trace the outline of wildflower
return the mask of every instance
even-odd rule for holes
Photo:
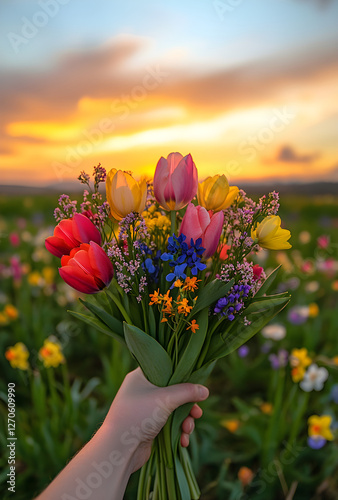
[[[184,292],[186,290],[191,291],[195,291],[198,287],[197,283],[201,281],[202,280],[197,280],[197,277],[192,277],[194,278],[187,277],[185,280],[183,288]]]
[[[242,345],[242,346],[238,348],[237,352],[239,356],[239,357],[244,358],[248,356],[250,350],[248,346],[246,345]]]
[[[150,299],[151,297],[151,302],[149,302],[149,305],[159,304],[161,299],[160,300],[159,290],[159,288],[156,292],[155,290],[153,294],[149,294]]]
[[[44,267],[42,270],[42,276],[46,284],[49,285],[53,284],[54,280],[55,273],[55,269],[51,267]]]
[[[334,280],[331,285],[332,290],[334,291],[338,291],[338,280]]]
[[[145,180],[138,182],[136,182],[130,174],[113,168],[108,173],[106,180],[106,193],[112,216],[117,220],[121,220],[122,219],[132,212],[141,213],[145,207],[147,192],[147,184]]]
[[[309,306],[309,317],[311,317],[313,318],[318,316],[319,312],[319,308],[317,304],[315,303],[311,303]]]
[[[89,294],[98,292],[110,284],[114,274],[113,266],[109,258],[102,248],[92,240],[89,244],[83,244],[78,248],[71,250],[70,255],[64,255],[61,260],[61,267],[59,270],[60,275],[66,283],[80,292]]]
[[[34,271],[28,274],[28,282],[31,286],[35,287],[39,286],[43,286],[43,279],[41,275],[38,271]]]
[[[248,297],[251,289],[250,285],[241,284],[237,284],[232,287],[227,296],[222,298],[218,300],[214,309],[214,314],[221,314],[221,316],[225,316],[228,320],[232,321],[235,319],[235,315],[241,311],[244,306],[244,302]]]
[[[185,329],[187,330],[191,329],[192,333],[194,333],[199,329],[199,325],[197,323],[195,319],[194,319],[187,325],[189,326]]]
[[[316,450],[324,447],[327,441],[326,439],[321,436],[317,435],[313,435],[315,436],[309,436],[307,440],[309,447]]]
[[[292,247],[288,241],[291,236],[290,231],[281,228],[281,220],[279,216],[267,216],[262,222],[257,225],[256,229],[251,231],[251,238],[259,244],[263,248],[273,250],[277,250],[288,249]]]
[[[220,245],[218,249],[219,255],[220,260],[226,260],[228,257],[228,250],[232,249],[230,248],[232,247],[226,244],[222,244],[224,245]]]
[[[197,195],[198,199],[198,204],[208,210],[219,211],[224,210],[232,204],[237,196],[239,191],[238,187],[232,187],[230,191],[228,180],[225,175],[216,175],[212,177],[208,177],[202,182],[198,183],[198,191]]]
[[[321,235],[317,240],[317,244],[320,249],[327,249],[330,244],[330,236],[326,235]]]
[[[270,354],[269,356],[269,360],[271,364],[271,366],[274,370],[278,370],[279,368],[284,367],[287,365],[288,359],[289,356],[287,351],[284,349],[280,349],[277,355],[275,354]]]
[[[179,288],[183,287],[183,282],[179,279],[174,282],[174,287]]]
[[[265,402],[260,405],[260,409],[264,414],[271,415],[273,412],[273,405],[271,403]]]
[[[314,293],[318,291],[320,287],[320,286],[319,282],[314,280],[315,281],[311,281],[307,283],[306,282],[305,288],[306,292],[310,293]]]
[[[300,243],[305,244],[309,243],[311,240],[311,234],[307,231],[303,231],[299,233],[299,239]]]
[[[184,298],[181,300],[179,300],[176,302],[178,306],[178,312],[179,314],[183,314],[186,316],[191,312],[192,306],[189,306],[188,299]],[[177,298],[180,299],[180,296]]]
[[[311,364],[308,368],[300,384],[300,386],[305,392],[309,392],[313,390],[319,391],[323,389],[324,383],[328,377],[328,373],[327,369],[323,367],[319,368],[316,364]]]
[[[19,313],[16,307],[10,304],[7,304],[4,308],[4,314],[11,320],[15,320],[18,318],[19,314]]]
[[[6,350],[5,357],[10,363],[13,368],[17,368],[23,370],[27,370],[29,367],[28,359],[29,357],[29,353],[27,347],[21,342],[17,342],[14,346],[10,347]]]
[[[250,484],[254,476],[254,474],[252,470],[247,467],[244,466],[240,468],[238,472],[238,477],[243,487],[245,487]]]
[[[39,355],[42,360],[45,367],[47,368],[52,367],[56,368],[61,364],[65,363],[65,359],[61,349],[61,345],[51,337],[44,341],[43,347],[41,347],[39,351]]]
[[[338,356],[334,356],[332,359],[333,363],[338,366]]]
[[[79,247],[81,243],[88,243],[93,241],[99,245],[101,244],[101,236],[99,231],[93,223],[88,218],[81,214],[75,213],[71,219],[64,219],[55,227],[53,236],[46,238],[45,243],[46,248],[49,252],[58,257],[62,257],[64,255],[68,255],[73,248]]]
[[[18,234],[19,233],[13,232],[9,235],[9,239],[11,246],[16,247],[20,245],[20,238]]]
[[[168,211],[175,210],[179,210],[184,207],[196,196],[198,184],[198,176],[196,167],[190,154],[184,157],[179,153],[170,153],[167,158],[161,157],[157,164],[154,176],[154,194],[157,201],[161,207]]]
[[[261,334],[266,338],[268,339],[272,339],[276,341],[283,339],[286,335],[286,329],[284,325],[275,323],[277,324],[272,324],[268,325],[261,330]]]
[[[332,423],[332,417],[328,415],[318,416],[313,414],[308,420],[308,433],[310,437],[319,436],[329,441],[333,440],[333,435],[330,427]]]
[[[225,420],[221,421],[221,425],[226,428],[229,432],[234,433],[238,429],[240,425],[240,421],[235,419],[231,420]]]
[[[299,325],[304,324],[307,320],[309,316],[309,310],[308,306],[296,306],[292,308],[291,308],[288,313],[288,319],[291,323],[295,325]]]
[[[296,383],[302,380],[305,374],[305,369],[310,365],[312,361],[310,357],[308,356],[308,352],[306,348],[302,348],[300,349],[293,349],[289,359],[291,367],[292,367],[291,374],[293,381]]]
[[[185,235],[187,239],[188,247],[191,240],[195,241],[201,238],[201,244],[205,249],[203,257],[205,258],[211,257],[216,252],[219,242],[223,227],[224,215],[222,211],[214,214],[208,212],[204,207],[196,206],[190,203],[187,208],[181,224],[179,233]]]

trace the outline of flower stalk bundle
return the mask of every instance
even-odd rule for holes
[[[58,223],[53,235],[46,240],[47,249],[61,259],[60,275],[70,286],[89,295],[87,300],[80,299],[86,312],[70,312],[76,317],[118,340],[128,348],[149,381],[160,387],[185,382],[204,383],[217,361],[237,349],[263,328],[290,300],[289,294],[267,295],[279,268],[266,277],[263,269],[252,262],[252,256],[261,249],[288,249],[290,232],[281,228],[281,221],[277,214],[279,206],[277,193],[273,192],[255,202],[236,186],[230,186],[224,174],[210,177],[199,183],[197,169],[191,156],[172,153],[166,158],[161,158],[157,165],[153,181],[135,181],[131,173],[113,169],[107,174],[100,164],[94,168],[94,189],[90,188],[90,177],[82,171],[79,180],[86,185],[83,204],[77,210],[77,203],[62,195],[55,213]],[[200,498],[200,494],[187,450],[180,446],[181,425],[193,405],[181,406],[173,413],[154,442],[150,459],[140,473],[138,499],[184,500]],[[99,190],[99,183],[106,181],[106,202]]]

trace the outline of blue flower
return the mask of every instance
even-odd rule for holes
[[[187,263],[184,263],[180,265],[176,265],[172,273],[170,273],[166,276],[166,280],[169,282],[173,281],[175,278],[175,281],[180,278],[184,279],[186,278],[186,274],[184,272],[187,266]]]
[[[316,436],[310,436],[307,441],[310,448],[315,449],[315,450],[320,449],[327,443],[326,439],[319,435],[314,435]]]

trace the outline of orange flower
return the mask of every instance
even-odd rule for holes
[[[271,403],[265,402],[263,403],[262,403],[260,407],[261,411],[265,414],[270,415],[273,413],[273,407]]]
[[[183,286],[183,282],[179,279],[175,281],[174,286],[178,288],[181,288]]]
[[[253,479],[254,475],[253,471],[247,467],[244,466],[240,468],[238,473],[238,477],[243,486],[244,487],[251,483],[252,479]]]
[[[191,310],[192,308],[193,307],[188,305],[188,299],[185,298],[178,302],[177,301],[178,307],[178,313],[180,314],[184,314],[186,317]]]
[[[235,419],[233,420],[225,420],[221,422],[221,425],[226,428],[229,432],[234,433],[239,428],[240,424],[239,420],[235,420]]]
[[[189,278],[191,277],[186,277],[185,282],[183,288],[183,290],[193,291],[197,289],[198,287],[197,283],[201,281],[202,280],[197,280],[197,277]]]
[[[199,329],[199,325],[197,323],[195,319],[193,319],[189,324],[188,328],[185,329],[187,330],[191,329],[192,333],[194,333]]]
[[[151,297],[151,303],[150,301],[149,305],[159,304],[161,299],[160,295],[159,294],[159,288],[156,292],[155,290],[153,294],[149,294],[150,299]]]

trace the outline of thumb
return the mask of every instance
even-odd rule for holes
[[[171,412],[180,406],[186,403],[192,402],[199,402],[205,400],[209,395],[209,390],[204,386],[197,384],[185,383],[165,387],[165,394],[167,406]]]

